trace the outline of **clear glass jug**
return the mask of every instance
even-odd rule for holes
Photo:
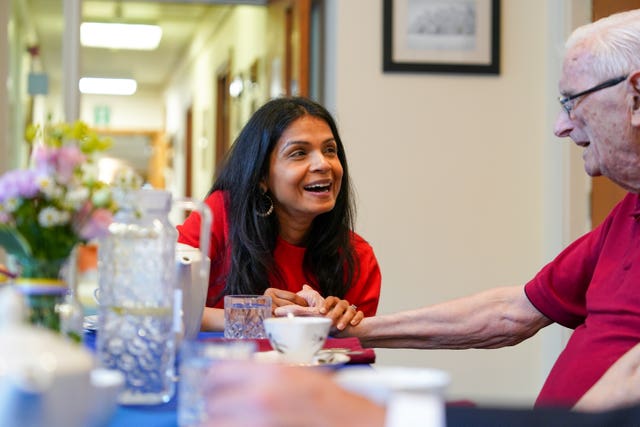
[[[100,241],[98,253],[99,295],[98,326],[96,347],[100,364],[105,368],[118,369],[125,375],[126,383],[118,401],[123,404],[155,404],[169,401],[175,392],[174,373],[177,334],[181,326],[181,305],[180,288],[176,283],[176,248],[177,232],[169,220],[169,214],[173,205],[171,193],[159,190],[143,189],[126,193],[121,202],[121,207],[109,229],[109,235]],[[174,203],[184,209],[200,211],[202,222],[200,248],[204,258],[208,253],[211,214],[207,205],[188,199]]]

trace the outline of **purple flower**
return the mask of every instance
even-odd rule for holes
[[[75,169],[86,160],[86,156],[81,151],[79,147],[75,145],[65,145],[61,147],[53,147],[41,144],[34,146],[32,154],[32,160],[36,170],[43,171],[48,174],[56,172],[57,176],[57,181],[63,184],[69,183],[72,180]]]
[[[0,204],[11,198],[31,198],[37,195],[39,191],[39,187],[37,183],[35,170],[23,170],[19,169],[10,171],[0,177]]]
[[[31,155],[32,161],[36,169],[48,173],[54,169],[56,160],[57,153],[57,149],[53,147],[42,144],[37,144],[33,146],[33,150]]]

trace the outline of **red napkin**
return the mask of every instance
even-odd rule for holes
[[[361,344],[358,338],[354,337],[349,337],[347,338],[327,338],[327,339],[323,347],[324,349],[339,348],[344,348],[349,349],[349,352],[344,353],[350,357],[348,364],[370,364],[375,362],[376,356],[374,350],[370,348],[364,349]],[[259,351],[272,351],[273,349],[268,339],[255,339],[253,340],[257,345]],[[224,341],[225,338],[207,338],[206,341]]]

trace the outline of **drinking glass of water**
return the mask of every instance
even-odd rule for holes
[[[263,322],[264,319],[271,317],[271,306],[272,302],[270,296],[258,295],[228,295],[224,297],[224,312],[225,320],[224,337],[235,339],[249,339],[266,338]]]
[[[178,389],[178,426],[183,427],[196,427],[206,423],[208,417],[206,407],[206,397],[205,393],[207,373],[212,364],[225,360],[249,360],[252,356],[256,349],[255,343],[250,341],[230,341],[226,342],[204,341],[184,341],[180,347],[179,356],[179,371],[180,379]]]

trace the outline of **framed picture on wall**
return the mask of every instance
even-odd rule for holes
[[[499,74],[500,50],[500,0],[383,0],[383,72],[418,72],[484,74]]]

